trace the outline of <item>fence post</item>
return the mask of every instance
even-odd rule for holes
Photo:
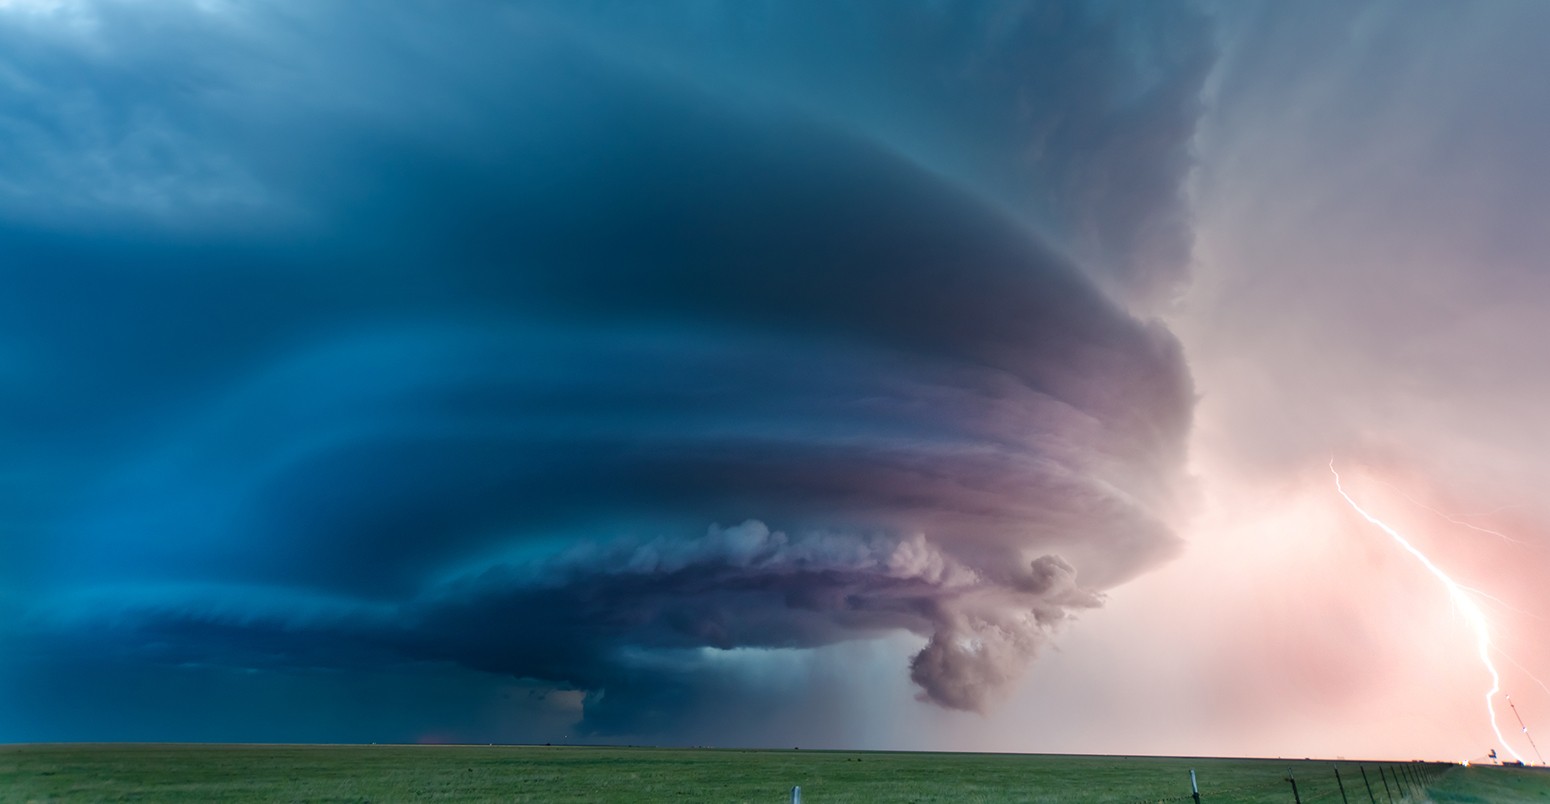
[[[1194,804],[1200,804],[1201,799],[1199,793],[1195,770],[1192,767],[1189,772],[1192,791],[1192,797]]]
[[[1349,804],[1348,800],[1339,771],[1338,766],[1333,766],[1334,773],[1341,796],[1343,804]]]
[[[1300,796],[1295,779],[1290,768],[1288,768],[1288,773],[1285,781],[1290,783],[1293,791],[1295,804],[1301,804]]]
[[[1371,804],[1377,804],[1376,800],[1367,775],[1364,766],[1359,766],[1359,767]]]
[[[1389,785],[1386,773],[1384,767],[1380,765],[1380,778],[1383,782],[1386,794],[1388,798],[1389,802],[1393,803],[1393,795]]]
[[[791,804],[801,804],[801,790],[800,786],[794,786],[791,791],[791,799],[790,797]]]

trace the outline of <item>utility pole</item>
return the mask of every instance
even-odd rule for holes
[[[1510,696],[1507,694],[1506,699],[1520,725],[1522,731],[1539,760],[1539,764],[1542,766],[1546,764],[1544,758],[1537,747],[1528,729]]]

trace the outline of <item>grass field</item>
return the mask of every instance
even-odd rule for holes
[[[790,787],[801,784],[804,804],[889,802],[1095,802],[1189,801],[1188,770],[1197,771],[1203,802],[1293,802],[1288,772],[1296,778],[1302,802],[1341,802],[1333,770],[1338,763],[1350,802],[1369,802],[1360,771],[1366,769],[1378,803],[1435,801],[1444,804],[1550,802],[1550,772],[1521,769],[1314,761],[1080,756],[655,749],[647,748],[428,746],[223,746],[113,745],[0,746],[0,801],[266,802],[271,801],[365,802],[416,801],[589,802],[788,802]],[[1403,786],[1396,769],[1413,780],[1429,777],[1424,785]],[[1380,779],[1399,789],[1385,792]]]

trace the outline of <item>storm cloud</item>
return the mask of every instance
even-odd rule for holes
[[[1131,313],[1179,282],[1189,247],[1179,187],[1209,52],[1199,19],[1176,14],[1152,43],[1118,11],[1060,5],[889,13],[862,3],[828,16],[801,6],[652,7],[650,25],[615,7],[494,6],[448,14],[403,4],[375,18],[96,4],[5,18],[3,125],[20,145],[4,155],[0,332],[6,507],[15,630],[41,655],[106,654],[149,665],[214,664],[261,670],[440,662],[585,693],[585,728],[601,734],[668,730],[714,674],[716,652],[805,649],[908,633],[922,645],[904,667],[924,701],[984,712],[1019,679],[1053,630],[1118,584],[1169,558],[1194,394],[1177,342],[1161,325]],[[813,41],[854,35],[837,21],[882,21],[880,47],[832,65],[839,87],[824,92],[792,33],[807,18],[824,19]],[[919,89],[876,85],[902,61],[924,66]],[[926,157],[985,129],[976,157]],[[1012,175],[989,178],[992,155],[1032,151]]]

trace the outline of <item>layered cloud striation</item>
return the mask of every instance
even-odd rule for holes
[[[806,649],[908,632],[920,642],[906,669],[924,701],[983,712],[1021,676],[1050,632],[1109,588],[1168,558],[1194,392],[1173,336],[1111,300],[1112,271],[1085,272],[1041,219],[952,170],[936,169],[881,122],[847,120],[834,104],[795,102],[776,70],[697,81],[650,58],[650,30],[628,51],[595,20],[542,7],[438,23],[411,36],[393,15],[350,32],[336,18],[204,20],[159,10],[226,36],[178,68],[110,39],[126,10],[111,6],[88,35],[140,74],[130,87],[112,86],[100,60],[69,62],[67,41],[47,59],[77,65],[54,80],[89,91],[70,109],[5,108],[12,129],[30,131],[72,117],[96,121],[109,144],[80,172],[43,144],[6,190],[0,365],[6,376],[4,490],[16,552],[16,630],[47,656],[86,651],[150,664],[349,668],[437,661],[586,692],[586,728],[606,734],[667,729],[721,651]],[[1179,94],[1176,80],[1137,86],[1141,110]],[[1125,40],[1102,28],[1110,57],[1135,70]],[[1159,194],[1157,221],[1177,220],[1177,185]]]

